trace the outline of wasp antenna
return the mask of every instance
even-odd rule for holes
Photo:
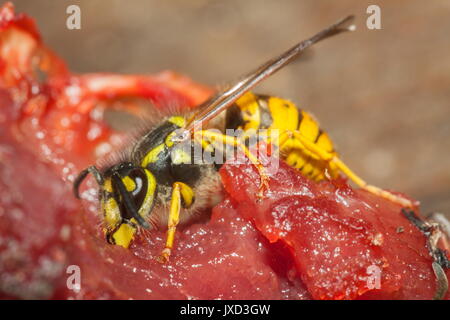
[[[113,173],[112,178],[114,184],[117,188],[121,196],[124,203],[125,207],[132,217],[136,219],[136,220],[140,225],[146,229],[150,227],[143,217],[140,216],[125,186],[122,181],[122,180],[118,173]]]
[[[94,166],[90,166],[79,173],[79,174],[75,180],[73,186],[73,192],[76,198],[80,199],[79,191],[79,187],[88,174],[91,173],[94,177],[99,185],[102,185],[104,180],[102,175],[98,169]]]
[[[279,70],[298,57],[309,47],[322,40],[346,31],[352,31],[356,29],[355,25],[351,24],[355,17],[351,15],[340,20],[334,24],[323,30],[306,40],[300,42],[280,55],[268,61],[250,73],[246,75],[234,84],[228,86],[222,91],[218,93],[199,107],[199,111],[191,117],[185,129],[191,132],[204,123],[206,123],[220,113],[233,104],[241,96],[274,73]],[[177,136],[172,140],[177,141],[182,141],[183,137]]]

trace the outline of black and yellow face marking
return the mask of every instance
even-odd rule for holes
[[[134,166],[132,163],[122,163],[118,165],[110,168],[101,174],[95,167],[91,167],[82,172],[74,185],[76,195],[78,195],[78,187],[88,173],[93,173],[97,180],[100,190],[100,202],[104,220],[104,228],[107,241],[112,244],[128,247],[135,234],[138,225],[148,229],[149,227],[147,220],[154,204],[157,191],[156,187],[157,185],[156,180],[152,173],[147,169]]]
[[[101,205],[104,216],[105,228],[106,237],[109,243],[116,244],[124,247],[128,247],[136,231],[137,225],[148,228],[149,226],[147,221],[155,201],[157,191],[156,187],[157,185],[156,180],[152,173],[148,170],[143,168],[135,168],[130,165],[128,168],[112,169],[112,173],[106,172],[106,176],[112,175],[106,179],[102,187],[103,191],[103,195],[101,199]]]

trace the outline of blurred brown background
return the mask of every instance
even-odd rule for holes
[[[357,32],[340,36],[317,45],[304,59],[286,68],[261,85],[256,91],[289,98],[317,116],[324,128],[328,130],[347,164],[368,181],[376,185],[405,192],[422,201],[424,212],[439,211],[450,213],[450,1],[401,0],[385,1],[346,0],[342,1],[314,0],[240,0],[158,0],[109,1],[105,0],[64,1],[44,0],[20,0],[15,2],[18,11],[25,11],[36,19],[46,43],[65,59],[74,72],[90,72],[153,73],[166,69],[184,73],[202,83],[213,85],[229,81],[252,69],[265,60],[349,13],[357,14]],[[371,3],[381,6],[382,30],[367,30],[366,25],[366,9]],[[66,7],[71,4],[78,4],[81,9],[81,30],[67,30],[66,25]]]

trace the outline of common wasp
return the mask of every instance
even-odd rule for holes
[[[310,46],[328,37],[354,29],[352,15],[341,20],[265,63],[233,84],[226,87],[200,106],[191,114],[170,116],[163,119],[159,125],[143,134],[134,145],[126,158],[119,163],[104,169],[91,166],[81,172],[74,183],[74,194],[79,197],[79,185],[90,172],[94,176],[99,186],[99,197],[104,220],[106,238],[109,243],[128,247],[139,227],[148,228],[167,225],[167,238],[165,247],[160,256],[160,261],[168,261],[173,246],[176,228],[179,223],[187,220],[203,209],[213,207],[221,190],[221,183],[215,163],[194,163],[189,148],[212,149],[221,153],[220,145],[240,149],[256,168],[261,179],[259,198],[263,198],[268,188],[268,177],[263,164],[249,149],[248,144],[238,137],[225,134],[226,129],[240,129],[243,134],[261,129],[279,132],[276,141],[272,141],[277,147],[283,160],[303,174],[316,181],[337,177],[341,172],[361,188],[407,207],[413,206],[409,200],[368,184],[351,171],[339,158],[327,133],[320,128],[318,122],[307,112],[300,109],[290,101],[276,97],[253,94],[250,90],[259,83],[298,57]],[[188,150],[176,147],[187,142],[189,146]],[[222,133],[210,129],[218,126]]]

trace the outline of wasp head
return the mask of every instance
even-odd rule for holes
[[[135,166],[134,164],[125,162],[114,166],[106,170],[102,173],[94,166],[89,167],[81,172],[74,183],[74,190],[75,196],[79,198],[79,186],[86,176],[90,173],[94,176],[99,186],[99,197],[101,208],[104,218],[106,238],[109,243],[119,245],[124,247],[128,247],[135,234],[138,227],[148,228],[150,227],[146,219],[149,215],[153,207],[156,191],[156,180],[150,171],[144,168]]]

